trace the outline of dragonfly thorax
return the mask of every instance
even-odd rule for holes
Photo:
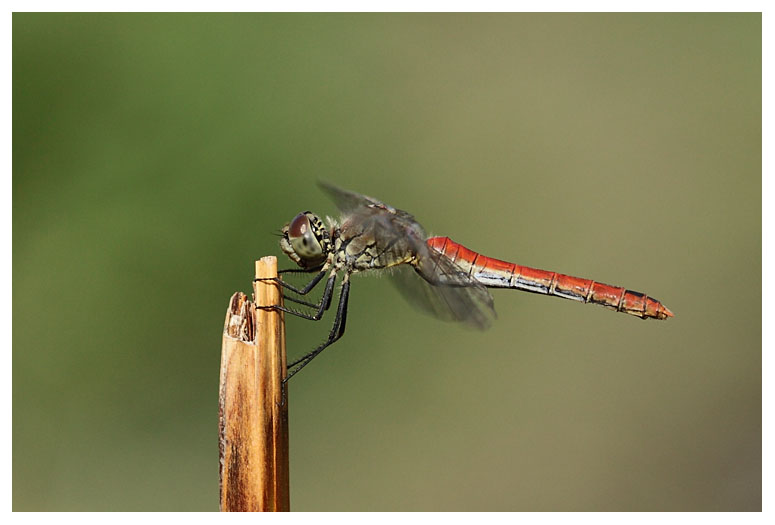
[[[301,267],[306,268],[314,268],[324,263],[332,249],[330,235],[321,219],[313,213],[308,211],[300,213],[289,223],[283,227],[280,243],[282,251]]]

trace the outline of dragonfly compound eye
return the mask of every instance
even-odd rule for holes
[[[308,260],[321,258],[323,254],[322,246],[316,236],[309,219],[306,213],[301,213],[293,219],[288,228],[288,239],[294,251],[300,258]]]

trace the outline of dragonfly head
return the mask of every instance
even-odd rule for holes
[[[324,263],[332,248],[329,234],[320,218],[308,211],[300,213],[289,223],[283,227],[280,243],[282,251],[301,267],[306,268],[314,268]]]

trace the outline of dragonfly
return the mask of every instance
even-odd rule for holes
[[[333,325],[326,340],[311,351],[289,364],[284,384],[329,346],[341,338],[345,331],[351,276],[363,272],[389,270],[403,295],[421,309],[443,320],[459,322],[477,329],[487,329],[495,317],[494,302],[488,288],[509,288],[597,305],[645,319],[664,320],[675,315],[658,300],[643,293],[590,280],[515,264],[486,256],[469,249],[447,237],[428,237],[412,215],[370,197],[339,188],[326,182],[319,182],[319,186],[328,193],[342,213],[341,221],[331,220],[327,226],[319,216],[309,211],[301,212],[281,229],[280,248],[299,267],[277,273],[315,273],[314,277],[303,287],[297,287],[279,278],[259,279],[270,280],[300,296],[306,296],[328,275],[323,293],[318,302],[305,301],[299,297],[286,296],[287,300],[311,308],[311,313],[280,305],[266,306],[309,320],[320,320],[331,305],[336,280],[341,275],[341,287]]]

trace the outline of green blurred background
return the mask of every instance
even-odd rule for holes
[[[281,252],[272,233],[303,209],[334,215],[337,211],[313,182],[322,178],[413,212],[427,229],[493,256],[632,288],[658,297],[677,314],[667,322],[647,321],[560,299],[509,291],[494,292],[500,319],[483,334],[437,321],[408,307],[387,280],[359,277],[353,282],[347,335],[291,381],[291,501],[293,510],[759,510],[761,506],[761,15],[757,14],[152,14],[14,14],[13,24],[13,510],[216,510],[218,506],[217,389],[222,322],[233,291],[250,291],[254,259]],[[330,318],[319,324],[289,319],[288,352],[296,357],[324,338]]]

